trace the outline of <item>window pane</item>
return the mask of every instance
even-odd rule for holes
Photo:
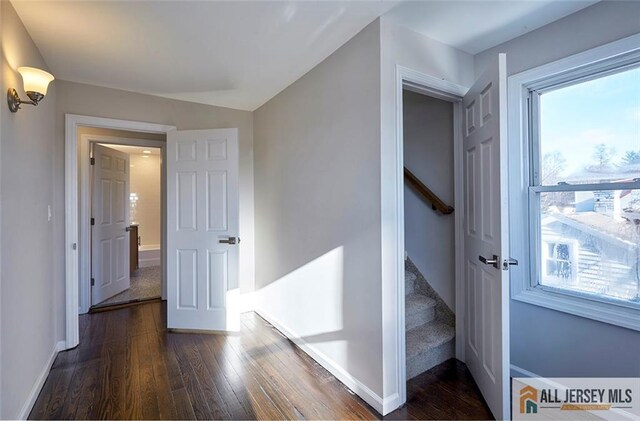
[[[640,190],[618,190],[614,191],[540,193],[541,218],[540,223],[540,281],[542,285],[619,300],[623,300],[640,304],[640,270],[638,266],[640,250],[638,246],[640,238]]]
[[[635,178],[640,178],[640,67],[544,93],[540,97],[540,172],[539,185],[555,185],[561,182],[577,184],[630,181]]]

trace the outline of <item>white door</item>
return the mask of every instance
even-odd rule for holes
[[[506,94],[506,55],[500,54],[463,98],[464,111],[463,126],[465,214],[464,223],[466,315],[466,329],[465,358],[468,367],[496,419],[505,419],[510,417],[509,328],[509,293],[507,179]]]
[[[216,330],[239,330],[238,291],[239,222],[238,137],[237,129],[174,131],[167,133],[167,200],[168,236],[167,271],[168,275],[167,308],[168,328],[183,329]]]
[[[125,153],[96,144],[93,148],[92,205],[92,264],[92,304],[97,304],[129,288],[130,282],[129,261],[130,257],[128,228],[129,224],[129,156]]]

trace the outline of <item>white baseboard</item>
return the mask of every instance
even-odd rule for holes
[[[47,362],[43,368],[39,377],[38,378],[31,391],[19,414],[18,419],[23,420],[27,419],[43,386],[49,373],[57,354],[61,351],[65,349],[65,341],[58,341],[55,345]]]
[[[161,265],[161,261],[160,257],[156,257],[158,258],[139,259],[138,263],[140,268],[144,268],[148,267],[159,266]]]
[[[383,400],[383,411],[379,411],[383,416],[388,414],[401,406],[405,402],[402,402],[399,393],[396,393],[388,397]]]
[[[400,399],[399,395],[394,395],[384,400],[369,388],[328,357],[318,350],[312,345],[308,343],[293,331],[271,316],[261,308],[256,308],[255,312],[270,323],[319,364],[326,369],[345,385],[366,402],[383,415],[386,414],[383,410],[387,409],[387,413],[391,410],[397,408]],[[391,406],[396,403],[396,406]]]

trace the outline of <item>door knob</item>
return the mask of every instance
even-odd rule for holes
[[[482,256],[479,256],[479,261],[487,265],[491,265],[498,270],[499,260],[498,256],[494,254],[493,257],[488,259]]]
[[[219,243],[223,243],[232,245],[239,244],[240,242],[240,238],[233,237],[229,237],[226,239],[221,239],[220,238]]]

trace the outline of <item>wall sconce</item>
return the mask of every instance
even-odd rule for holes
[[[28,104],[36,106],[44,97],[46,95],[48,86],[54,78],[50,73],[36,68],[28,67],[20,67],[16,70],[22,75],[24,90],[31,101],[25,101],[21,100],[17,92],[14,88],[10,88],[7,93],[7,100],[10,111],[15,113],[21,108],[20,104]]]

